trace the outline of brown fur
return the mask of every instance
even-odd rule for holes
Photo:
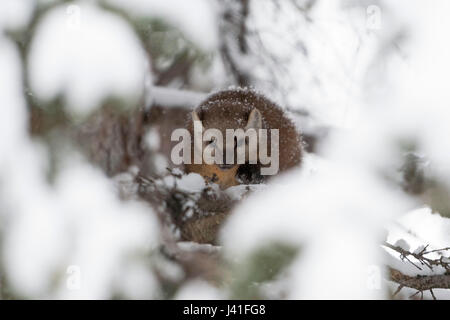
[[[226,90],[213,94],[200,104],[195,110],[199,116],[205,130],[209,128],[215,128],[220,130],[225,138],[225,129],[244,129],[251,111],[256,108],[261,112],[263,120],[263,128],[268,129],[279,129],[279,172],[282,172],[293,167],[300,165],[302,156],[302,147],[301,136],[292,121],[288,118],[283,110],[274,103],[262,95],[251,90],[243,89],[238,89],[234,90]],[[217,165],[197,164],[186,165],[186,171],[199,173],[207,180],[211,180],[216,182],[223,188],[239,184],[236,175],[238,168],[238,164],[229,170],[221,170]],[[192,117],[189,116],[187,127],[193,138],[193,124]],[[269,136],[269,146],[268,150],[270,150],[270,133]]]

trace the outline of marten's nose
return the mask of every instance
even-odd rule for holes
[[[232,164],[220,164],[218,165],[221,170],[227,170],[232,168],[236,165]]]

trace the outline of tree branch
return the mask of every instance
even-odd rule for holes
[[[440,267],[447,271],[443,274],[429,275],[419,275],[413,276],[405,275],[400,271],[391,267],[388,267],[391,280],[399,284],[399,288],[395,291],[394,296],[400,292],[403,287],[408,287],[418,290],[413,296],[415,296],[420,293],[423,299],[423,292],[429,290],[433,298],[436,299],[433,289],[450,289],[450,259],[442,255],[442,252],[450,250],[450,247],[434,250],[427,250],[428,245],[424,247],[419,251],[412,252],[386,242],[382,244],[388,248],[395,251],[400,254],[400,258],[402,261],[406,260],[420,270],[425,266],[431,270],[436,267]],[[425,256],[431,253],[439,253],[441,256],[437,259],[432,259]],[[420,265],[414,262],[410,258],[417,260]]]
[[[242,69],[238,60],[248,54],[248,49],[247,36],[248,32],[247,25],[247,18],[249,14],[249,0],[241,0],[237,2],[233,1],[225,1],[221,3],[222,7],[222,18],[220,26],[221,32],[224,36],[221,44],[220,49],[222,55],[225,63],[230,70],[239,86],[249,86],[251,83],[251,77],[247,70],[242,70]]]
[[[423,276],[419,275],[414,277],[405,275],[398,270],[389,267],[390,276],[391,280],[399,284],[400,288],[407,287],[415,289],[421,292],[434,289],[450,289],[450,274],[438,275]]]
[[[411,252],[400,247],[385,242],[383,245],[399,253],[402,260],[406,260],[420,270],[422,270],[422,268],[410,260],[409,257],[413,257],[418,260],[421,265],[427,267],[431,270],[433,270],[433,267],[441,267],[445,269],[447,273],[450,273],[450,258],[446,257],[442,255],[439,259],[431,259],[426,256],[427,254],[441,252],[450,250],[450,247],[445,248],[441,249],[427,251],[428,245],[424,247],[421,251],[417,252]]]

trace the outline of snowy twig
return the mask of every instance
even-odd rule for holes
[[[421,271],[423,269],[409,259],[410,256],[415,258],[420,262],[422,266],[424,265],[433,271],[433,266],[439,266],[443,268],[450,273],[450,259],[446,257],[442,256],[438,259],[431,259],[426,257],[427,254],[433,253],[437,252],[450,251],[450,247],[445,248],[441,249],[427,251],[428,245],[426,246],[418,252],[411,252],[400,247],[385,242],[383,245],[399,253],[402,260],[405,259]]]
[[[431,271],[435,267],[441,267],[446,270],[446,274],[428,275],[419,275],[413,276],[405,275],[400,271],[391,267],[389,267],[390,276],[391,280],[399,284],[399,286],[393,295],[394,296],[398,294],[404,286],[418,290],[412,297],[413,297],[420,293],[423,299],[423,292],[429,290],[433,298],[436,299],[433,289],[450,289],[450,260],[442,255],[439,259],[433,259],[426,257],[427,254],[440,252],[450,251],[450,247],[442,248],[444,249],[427,250],[428,245],[423,248],[419,251],[412,252],[386,242],[382,245],[399,253],[401,260],[406,260],[417,268],[421,270],[423,269],[412,261],[410,257],[414,258],[420,262],[421,266],[427,266]]]

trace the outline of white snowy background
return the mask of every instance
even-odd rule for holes
[[[318,145],[316,154],[307,154],[302,168],[278,178],[243,201],[221,231],[219,249],[225,258],[239,266],[244,265],[251,254],[275,242],[296,248],[298,252],[287,268],[264,288],[268,298],[277,294],[289,299],[330,298],[387,299],[397,286],[386,279],[386,263],[408,275],[443,274],[446,270],[418,270],[381,245],[385,241],[412,251],[425,245],[437,249],[450,247],[450,212],[432,212],[426,199],[405,194],[398,183],[405,154],[404,144],[414,145],[413,153],[424,159],[426,174],[450,191],[450,122],[448,78],[450,72],[449,1],[436,0],[431,4],[423,0],[369,1],[317,1],[309,12],[302,9],[309,1],[286,1],[252,0],[248,29],[258,34],[250,42],[265,49],[245,54],[232,52],[241,69],[252,73],[253,86],[290,110],[309,113],[309,125],[329,128],[329,135]],[[60,147],[64,150],[56,176],[49,184],[50,148],[44,140],[32,137],[27,127],[29,107],[25,95],[30,94],[41,102],[63,97],[62,105],[75,122],[92,113],[104,99],[113,96],[135,105],[146,94],[179,105],[184,97],[176,95],[177,83],[166,89],[151,88],[153,77],[143,44],[128,20],[104,5],[114,6],[132,17],[148,17],[162,19],[180,31],[189,41],[212,57],[207,70],[199,68],[190,74],[191,87],[208,91],[232,84],[220,60],[219,4],[205,0],[122,0],[57,2],[48,0],[1,0],[0,8],[0,265],[2,294],[26,298],[161,298],[163,289],[153,271],[161,238],[156,215],[148,204],[138,200],[120,200],[115,180],[110,179],[68,144]],[[218,288],[199,278],[183,284],[173,296],[180,299],[225,298],[232,296],[231,288]],[[54,4],[35,23],[27,58],[23,58],[10,33],[28,29],[40,7]],[[185,181],[187,188],[202,187],[203,181],[195,178]],[[447,290],[435,290],[436,298],[450,298]],[[24,74],[29,77],[30,93],[23,90]],[[404,288],[403,299],[415,293]],[[165,267],[177,277],[178,269]]]

